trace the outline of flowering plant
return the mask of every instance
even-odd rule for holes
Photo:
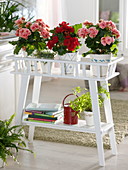
[[[89,52],[83,53],[83,56],[85,56],[89,54],[107,54],[111,53],[115,55],[113,56],[116,56],[118,51],[118,45],[119,41],[118,39],[120,36],[120,34],[115,25],[112,21],[108,21],[100,20],[99,23],[98,22],[95,26],[93,23],[87,21],[82,24],[85,25],[85,28],[82,28],[77,31],[79,37],[85,38],[85,43],[88,48],[90,48]]]
[[[58,26],[52,30],[51,31],[52,35],[51,35],[49,40],[47,44],[48,48],[53,50],[54,52],[58,52],[59,55],[62,55],[66,53],[72,52],[76,52],[77,50],[80,46],[80,44],[78,40],[77,30],[82,26],[81,24],[77,24],[73,26],[69,26],[69,23],[63,22],[58,25],[60,26]]]
[[[15,45],[14,54],[18,54],[21,49],[22,49],[27,52],[27,55],[31,55],[32,53],[36,51],[40,51],[46,49],[46,42],[49,36],[49,29],[48,31],[49,26],[45,24],[42,20],[43,19],[38,19],[35,21],[34,22],[26,21],[24,17],[21,18],[15,21],[15,23],[18,28],[16,31],[16,36],[17,36],[20,38],[16,41],[9,42],[13,45]]]

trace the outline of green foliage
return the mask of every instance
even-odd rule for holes
[[[76,24],[72,26],[74,29],[75,34],[77,34],[78,30],[78,29],[82,28],[82,23],[78,24]]]
[[[30,151],[32,153],[33,153],[32,151],[26,148],[26,144],[24,140],[23,129],[23,127],[19,125],[15,126],[11,126],[12,120],[13,120],[15,115],[13,114],[10,118],[9,120],[3,120],[5,121],[0,120],[0,158],[6,163],[8,155],[9,156],[10,156],[15,160],[13,161],[17,161],[17,160],[16,156],[19,150],[23,150]],[[15,151],[16,153],[13,152]]]
[[[76,98],[72,101],[70,101],[70,106],[73,110],[81,112],[86,111],[92,111],[92,104],[90,92],[86,92],[87,88],[86,90],[86,88],[82,88],[78,86],[79,87],[74,88],[73,90],[73,94],[76,95],[77,95],[82,92],[85,91],[85,93],[82,94]],[[104,99],[101,94],[106,94],[106,95],[109,99],[109,95],[110,95],[108,91],[102,87],[100,85],[98,88],[98,98],[99,106],[100,108],[103,104]]]
[[[1,1],[0,4],[0,32],[9,32],[13,30],[15,30],[14,21],[18,19],[19,16],[17,15],[19,14],[15,13],[19,11],[19,6],[24,6],[20,3],[15,1],[6,0],[8,1]]]
[[[51,51],[52,50],[44,50],[42,51],[36,51],[38,52],[34,55],[38,58],[50,59],[54,59],[54,57],[56,53]]]

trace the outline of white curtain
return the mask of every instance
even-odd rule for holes
[[[61,22],[62,22],[62,9],[61,0],[37,0],[36,5],[37,18],[39,18],[43,19],[44,22],[50,26],[50,28],[54,28],[56,26]]]

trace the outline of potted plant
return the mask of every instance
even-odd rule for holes
[[[1,161],[3,165],[1,166],[5,165],[3,164],[8,162],[7,161],[8,156],[12,157],[14,161],[17,161],[17,155],[19,151],[20,150],[31,151],[29,152],[33,153],[32,151],[26,148],[26,145],[23,132],[23,127],[19,125],[15,126],[12,126],[11,124],[13,119],[15,115],[13,114],[10,118],[9,120],[3,120],[5,121],[0,120],[0,163]]]
[[[4,1],[0,1],[0,32],[10,32],[14,30],[15,30],[14,21],[18,19],[19,17],[18,13],[17,13],[20,9],[21,6],[24,6],[22,4],[16,1],[6,0],[2,0]]]
[[[87,90],[86,88],[82,88],[78,86],[78,88],[77,86],[74,90],[73,88],[73,94],[78,96],[78,97],[74,99],[75,100],[70,101],[70,106],[71,108],[79,113],[84,112],[85,114],[86,124],[90,126],[95,124],[93,124],[93,119],[92,104],[90,92],[86,92]],[[110,94],[109,93],[107,90],[100,86],[98,88],[98,98],[99,106],[100,108],[103,104],[104,98],[102,97],[102,93],[106,94],[106,95],[108,98]],[[83,93],[79,96],[77,95],[80,95],[78,94],[82,92],[84,91],[84,93]]]
[[[23,17],[15,21],[15,25],[16,25],[18,29],[16,31],[16,36],[19,37],[17,41],[13,41],[9,42],[11,44],[15,46],[14,53],[14,54],[18,54],[20,51],[21,50],[25,51],[27,56],[33,55],[37,56],[37,54],[43,50],[47,49],[46,44],[46,42],[49,36],[49,26],[45,24],[42,20],[43,19],[37,19],[37,20],[32,22],[28,21]]]
[[[112,57],[112,55],[117,56],[120,33],[117,29],[115,24],[111,21],[107,21],[101,20],[96,24],[94,24],[92,23],[87,21],[82,24],[86,27],[82,28],[80,28],[77,33],[78,33],[78,36],[85,39],[85,44],[89,49],[89,51],[83,54],[84,57],[89,54],[91,54],[90,57],[93,62],[110,62]],[[106,76],[106,74],[105,74],[108,71],[106,67],[102,67],[101,70],[101,76]],[[93,74],[97,75],[97,67],[95,66],[93,66],[94,72],[93,70]],[[104,70],[105,68],[105,71]]]
[[[77,30],[82,27],[82,24],[77,24],[73,26],[69,26],[69,23],[68,23],[64,21],[63,22],[59,24],[60,25],[56,27],[52,30],[51,31],[52,34],[49,39],[47,44],[48,48],[52,50],[58,54],[58,58],[62,60],[74,60],[76,61],[78,59],[77,52],[81,45],[79,41],[78,35],[77,34]],[[69,64],[65,64],[65,73],[69,73],[73,71],[74,70],[73,65]]]

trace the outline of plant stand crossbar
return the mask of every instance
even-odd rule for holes
[[[109,91],[108,84],[108,80],[120,74],[116,72],[115,72],[114,68],[116,67],[117,62],[121,61],[124,57],[116,58],[112,61],[109,63],[93,63],[88,60],[85,62],[64,61],[56,60],[35,59],[19,57],[12,57],[10,58],[14,60],[15,67],[13,72],[11,73],[21,75],[21,84],[19,92],[19,97],[17,111],[16,120],[16,124],[21,124],[21,123],[29,125],[29,141],[32,142],[33,140],[35,126],[52,128],[66,130],[78,131],[82,132],[95,133],[96,135],[97,148],[98,152],[99,160],[99,165],[101,166],[105,166],[104,150],[103,145],[103,135],[108,134],[110,138],[110,142],[113,156],[117,154],[117,150],[115,136],[113,120],[110,99],[108,99],[105,95],[104,105],[106,120],[106,122],[101,122],[100,117],[100,111],[98,103],[98,93],[97,82],[100,81],[101,85]],[[88,80],[89,82],[90,91],[92,102],[92,108],[94,115],[94,127],[90,127],[86,126],[86,122],[83,120],[79,120],[78,124],[76,125],[66,125],[61,122],[53,124],[41,123],[25,121],[22,114],[23,110],[25,107],[26,99],[30,77],[30,76],[34,76],[33,92],[32,97],[32,103],[38,103],[40,92],[41,85],[41,81],[43,76],[54,77],[68,78]],[[70,64],[74,64],[74,72],[71,74],[67,75],[64,71],[64,64],[70,62]],[[44,73],[43,74],[43,70],[37,70],[37,63],[41,62],[47,62],[48,71]],[[93,66],[92,65],[98,66],[97,67],[97,69],[99,74],[95,77],[91,75],[91,70],[86,70],[87,65]],[[60,66],[61,70],[59,74],[58,73],[53,73],[51,68],[50,67],[51,63],[58,63]],[[100,77],[100,68],[101,66],[105,66],[109,67],[109,71],[106,77]],[[31,69],[31,62],[33,62],[35,67],[34,69]],[[77,69],[80,68],[82,69]]]

